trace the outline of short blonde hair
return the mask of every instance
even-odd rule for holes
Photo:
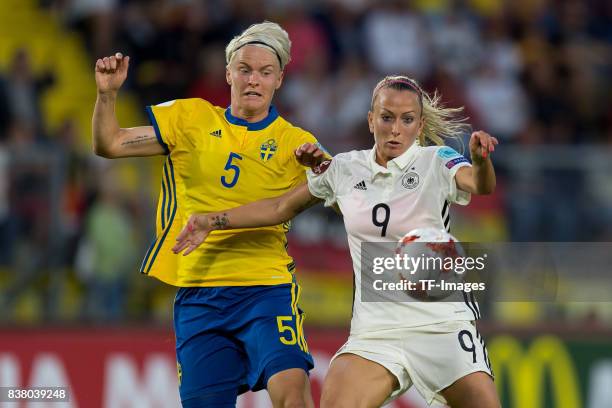
[[[371,109],[373,112],[375,99],[381,89],[386,88],[411,91],[417,94],[421,106],[424,123],[422,132],[418,135],[418,139],[421,146],[434,145],[444,145],[444,139],[448,138],[458,140],[463,146],[462,139],[462,135],[471,131],[471,127],[467,122],[468,117],[457,117],[464,109],[463,107],[455,108],[448,108],[443,105],[441,101],[441,95],[436,91],[431,95],[425,92],[416,80],[402,75],[395,75],[386,77],[377,84],[373,92],[371,104]]]
[[[265,21],[262,23],[254,24],[249,27],[239,35],[235,36],[228,44],[225,51],[227,65],[229,65],[236,52],[241,48],[247,45],[253,45],[265,48],[272,51],[277,57],[282,71],[290,61],[290,54],[291,42],[287,32],[281,26],[276,23]]]

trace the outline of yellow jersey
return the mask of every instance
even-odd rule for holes
[[[251,123],[232,115],[231,108],[223,109],[201,99],[181,99],[147,107],[147,111],[159,142],[166,149],[167,157],[163,166],[162,182],[156,218],[156,238],[147,252],[141,266],[141,272],[172,285],[183,287],[272,285],[292,282],[295,265],[287,252],[286,225],[257,228],[213,231],[202,245],[188,256],[176,255],[171,251],[177,236],[192,213],[208,213],[228,209],[259,200],[279,196],[306,181],[305,170],[294,157],[294,151],[305,142],[318,143],[313,135],[289,123],[281,117],[272,105],[265,120]]]

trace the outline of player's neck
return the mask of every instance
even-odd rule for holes
[[[388,161],[392,159],[388,158],[384,158],[377,150],[376,153],[376,157],[375,161],[381,166],[385,168],[387,168]]]
[[[231,110],[231,114],[236,117],[244,120],[250,123],[258,122],[264,119],[268,116],[269,112],[269,108],[264,109],[260,111],[248,111],[232,105]]]

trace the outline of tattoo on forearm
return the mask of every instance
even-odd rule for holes
[[[141,135],[135,137],[130,140],[125,141],[121,143],[122,146],[133,145],[144,143],[149,141],[155,138],[155,136],[147,135]]]
[[[212,217],[212,226],[217,228],[215,229],[226,229],[229,224],[229,220],[226,213],[222,214],[224,215],[217,215]]]

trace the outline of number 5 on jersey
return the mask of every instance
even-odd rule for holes
[[[229,188],[233,188],[236,184],[238,180],[240,173],[240,169],[236,164],[232,163],[234,159],[238,160],[242,160],[242,157],[238,154],[231,151],[224,169],[225,170],[233,173],[233,177],[229,178],[231,177],[225,175],[221,176],[221,182],[224,187]]]

